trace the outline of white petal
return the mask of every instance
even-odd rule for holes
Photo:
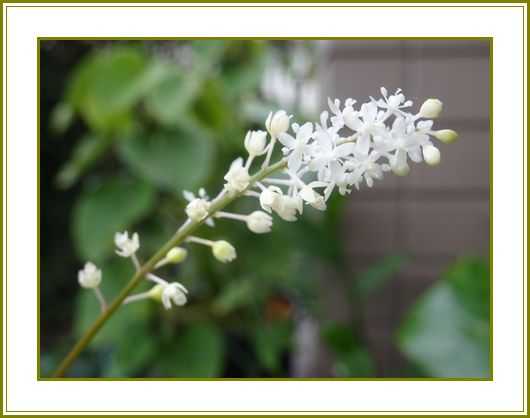
[[[293,149],[295,147],[296,141],[291,135],[286,133],[281,133],[278,139],[285,147],[289,149]]]

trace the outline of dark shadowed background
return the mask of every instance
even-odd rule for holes
[[[205,249],[193,247],[185,264],[164,270],[165,277],[184,282],[192,295],[187,306],[167,311],[153,301],[122,307],[70,371],[73,377],[489,377],[489,196],[490,192],[489,151],[489,42],[483,40],[200,41],[40,41],[40,189],[41,193],[40,236],[40,374],[45,378],[96,316],[99,309],[92,293],[77,287],[77,271],[87,259],[103,267],[103,290],[109,299],[123,287],[133,271],[127,260],[113,256],[113,232],[125,229],[141,233],[140,257],[144,260],[166,240],[183,219],[182,189],[195,191],[203,185],[212,196],[222,185],[224,172],[235,156],[244,154],[243,141],[246,130],[262,128],[268,111],[283,107],[299,121],[316,120],[328,97],[354,98],[362,102],[379,93],[379,87],[401,88],[417,107],[429,96],[443,100],[445,111],[434,127],[455,129],[461,134],[458,143],[440,146],[443,162],[435,168],[416,164],[405,179],[389,175],[379,184],[346,197],[334,196],[325,214],[307,210],[295,225],[276,219],[271,235],[254,236],[240,223],[219,222],[215,230],[205,228],[201,236],[227,239],[238,248],[238,259],[229,265],[219,265]],[[240,201],[231,209],[243,212],[255,207],[255,202]]]

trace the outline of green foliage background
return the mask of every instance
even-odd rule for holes
[[[140,232],[142,259],[154,252],[184,219],[182,189],[195,191],[202,185],[213,194],[222,186],[222,177],[232,159],[244,152],[242,140],[247,129],[263,128],[264,117],[278,104],[268,102],[259,89],[267,63],[274,57],[287,72],[292,71],[292,48],[302,48],[315,62],[305,76],[311,77],[316,65],[315,45],[308,42],[221,41],[115,42],[44,41],[41,45],[41,330],[41,375],[46,376],[99,313],[93,293],[77,288],[76,270],[88,259],[103,267],[103,293],[112,299],[134,273],[131,264],[113,255],[113,234],[124,229]],[[339,271],[347,271],[339,231],[346,199],[333,198],[325,215],[309,211],[299,223],[275,222],[273,233],[256,237],[240,223],[218,222],[215,229],[204,228],[200,234],[206,238],[227,238],[240,251],[238,261],[225,266],[213,260],[207,248],[193,247],[184,265],[166,268],[163,275],[183,283],[191,292],[188,306],[166,311],[152,301],[125,306],[110,320],[71,371],[71,377],[290,377],[296,318],[304,313],[318,318],[322,312],[318,274],[320,265],[329,264]],[[463,260],[419,300],[407,317],[395,341],[410,360],[413,372],[403,370],[403,376],[480,377],[489,375],[489,271],[481,260]],[[369,377],[377,374],[377,367],[356,323],[326,323],[320,336],[334,357],[333,377]],[[365,298],[395,275],[406,259],[391,254],[357,278],[345,277],[352,311],[360,311]],[[254,208],[255,202],[242,199],[232,210],[244,212]],[[286,109],[300,116],[300,108]],[[301,115],[314,120],[316,115]]]

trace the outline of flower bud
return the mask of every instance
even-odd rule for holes
[[[281,134],[286,132],[289,128],[289,122],[290,118],[284,110],[280,110],[274,113],[271,112],[267,118],[265,125],[272,138],[277,138]]]
[[[439,140],[443,142],[448,144],[454,142],[458,137],[458,133],[453,130],[449,129],[445,129],[434,132],[433,136]]]
[[[434,98],[430,98],[425,101],[422,105],[419,112],[420,116],[424,118],[428,118],[432,119],[438,117],[442,111],[443,107],[443,103],[439,100]]]
[[[434,166],[439,164],[441,158],[440,156],[440,152],[435,146],[431,145],[426,145],[428,146],[424,146],[422,150],[425,161],[428,165]]]
[[[266,144],[266,138],[267,132],[259,130],[257,131],[248,131],[245,139],[244,144],[249,156],[257,156],[261,155],[265,152]]]
[[[187,258],[187,254],[188,254],[187,250],[181,247],[172,247],[167,253],[165,257],[166,261],[170,263],[177,264],[182,262]]]
[[[258,210],[259,211],[255,211],[248,215],[247,221],[247,225],[250,230],[255,233],[259,234],[263,233],[267,233],[271,231],[272,223],[272,217],[266,213]]]
[[[186,207],[185,211],[188,217],[192,220],[197,222],[203,220],[208,214],[210,203],[204,199],[196,198],[189,202],[189,203]]]
[[[405,176],[409,174],[410,170],[410,166],[406,163],[401,165],[392,166],[392,172],[398,176]]]
[[[215,242],[212,246],[212,252],[215,258],[224,263],[230,262],[234,260],[237,256],[235,248],[228,242],[223,240],[220,240]]]
[[[102,278],[102,272],[96,266],[96,265],[91,262],[87,262],[82,270],[78,271],[78,281],[80,285],[84,288],[97,288],[101,282]]]
[[[158,302],[161,302],[161,299],[163,291],[165,286],[161,284],[157,284],[148,291],[148,294],[150,298]]]

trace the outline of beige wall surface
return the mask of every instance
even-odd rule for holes
[[[437,279],[447,266],[460,256],[475,255],[488,256],[489,240],[489,160],[489,107],[490,84],[489,79],[489,40],[427,40],[379,41],[373,40],[337,41],[325,48],[326,59],[322,71],[323,90],[332,97],[345,98],[344,93],[361,101],[379,93],[379,87],[384,86],[391,92],[400,87],[418,107],[426,97],[439,97],[444,103],[444,113],[435,123],[435,128],[452,128],[460,133],[459,141],[450,145],[440,144],[442,163],[436,167],[412,163],[410,176],[402,178],[389,175],[374,188],[352,193],[344,229],[344,238],[353,272],[361,270],[385,255],[401,254],[409,257],[406,266],[395,279],[373,297],[364,312],[364,328],[377,360],[379,375],[390,376],[398,374],[405,363],[392,342],[394,332],[405,310],[418,295]]]

